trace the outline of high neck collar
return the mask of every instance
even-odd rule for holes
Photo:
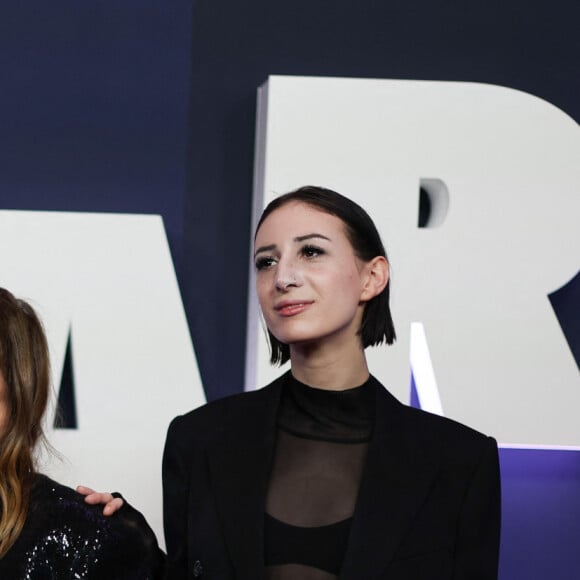
[[[375,392],[370,378],[360,386],[344,390],[335,391],[308,386],[294,378],[291,373],[288,373],[283,389],[278,415],[278,426],[282,429],[299,436],[313,439],[349,443],[367,442],[371,437],[374,424],[375,404]]]

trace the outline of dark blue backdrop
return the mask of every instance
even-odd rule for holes
[[[204,384],[210,400],[241,389],[243,379],[247,274],[253,152],[255,89],[270,74],[295,74],[476,81],[505,85],[542,96],[580,121],[579,36],[580,3],[576,0],[494,0],[485,3],[427,0],[307,0],[281,4],[264,0],[199,0],[194,3],[184,0],[25,0],[0,6],[0,204],[2,208],[160,213],[164,218],[176,265]],[[580,567],[580,453],[503,450],[501,454],[504,498],[502,579],[577,578]],[[578,317],[560,316],[578,338]],[[567,299],[573,313],[577,298]]]

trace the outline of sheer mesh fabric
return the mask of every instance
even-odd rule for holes
[[[265,560],[268,580],[334,580],[338,577],[344,556],[369,441],[372,434],[374,418],[374,392],[369,384],[344,391],[330,391],[306,386],[289,375],[281,399],[278,417],[277,442],[266,501],[265,530]]]
[[[272,516],[286,523],[296,526],[310,527],[327,525],[351,517],[353,513],[368,443],[337,443],[303,438],[279,430],[275,458],[270,480],[265,510]]]

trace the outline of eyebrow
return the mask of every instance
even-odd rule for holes
[[[328,241],[332,241],[328,237],[321,234],[316,233],[306,234],[307,235],[299,236],[294,238],[294,242],[301,242],[310,239],[316,238],[320,238]],[[262,246],[256,249],[254,253],[254,256],[262,252],[268,252],[273,250],[277,247],[276,244],[270,244],[272,245]]]

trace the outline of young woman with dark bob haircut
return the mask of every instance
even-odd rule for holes
[[[156,538],[140,513],[127,505],[111,518],[101,514],[101,506],[87,504],[83,496],[35,471],[34,449],[44,440],[42,423],[50,393],[50,368],[47,341],[39,318],[28,303],[15,297],[7,290],[0,288],[0,578],[7,580],[74,580],[79,579],[142,580],[162,578],[164,554],[158,548]],[[95,494],[102,503],[111,502],[105,513],[110,513],[120,506],[109,494]]]
[[[491,580],[497,578],[500,518],[500,486],[496,441],[457,422],[402,405],[369,373],[364,351],[367,346],[396,340],[389,305],[389,263],[377,229],[364,210],[346,197],[325,188],[306,186],[275,199],[265,208],[256,230],[254,244],[257,294],[270,339],[272,364],[290,360],[291,370],[263,389],[222,399],[174,419],[168,430],[163,467],[165,529],[168,553],[168,579],[196,578],[250,580]]]

